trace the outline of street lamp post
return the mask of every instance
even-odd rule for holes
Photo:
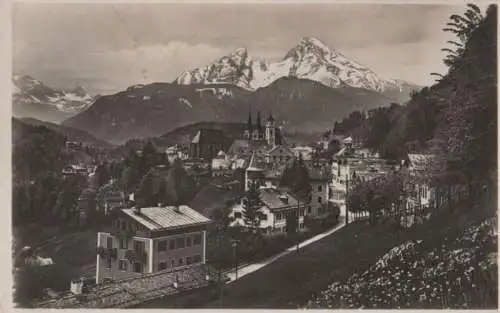
[[[218,274],[219,294],[219,306],[222,307],[223,295],[223,287],[222,278],[221,265],[223,264],[218,264]],[[217,244],[219,252],[219,262],[221,258],[221,232],[222,228],[218,225],[216,226],[217,236]]]
[[[237,240],[233,240],[232,244],[233,252],[233,257],[235,264],[235,280],[239,279],[238,278],[238,266],[237,249],[239,241]]]

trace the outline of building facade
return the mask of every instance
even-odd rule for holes
[[[118,212],[108,230],[97,234],[96,284],[109,280],[113,281],[155,272],[181,269],[187,267],[204,264],[206,257],[206,228],[210,220],[189,207],[183,205],[178,207],[154,207],[125,209]]]
[[[287,232],[287,218],[292,215],[297,217],[297,226],[299,231],[305,231],[304,218],[307,214],[305,203],[299,203],[296,198],[284,191],[273,188],[260,188],[259,193],[260,207],[258,211],[261,215],[259,226],[261,233],[266,234],[283,233]],[[246,196],[242,196],[238,202],[231,207],[229,216],[232,220],[230,226],[234,227],[238,226],[245,227],[244,215],[246,200]]]
[[[227,139],[224,135],[223,130],[213,129],[200,129],[191,142],[189,152],[189,156],[194,159],[203,159],[209,161],[215,157],[220,150],[224,151],[228,148],[227,145]]]

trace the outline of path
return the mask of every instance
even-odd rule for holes
[[[289,254],[297,250],[297,245],[293,245],[293,246],[278,254],[274,256],[268,258],[259,262],[247,264],[242,266],[238,268],[237,273],[238,280],[239,279],[244,276],[254,272]],[[299,244],[299,249],[307,246],[332,234],[345,226],[345,219],[342,215],[339,218],[339,224],[335,227],[325,232],[312,237],[300,243]],[[236,280],[236,272],[234,269],[223,273],[231,279],[226,283],[229,284]]]

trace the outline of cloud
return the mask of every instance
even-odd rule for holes
[[[143,46],[132,49],[110,50],[102,52],[91,52],[84,54],[43,54],[43,62],[43,66],[32,66],[42,60],[38,58],[29,59],[19,71],[26,71],[30,68],[35,69],[31,74],[50,85],[60,86],[80,84],[93,93],[107,93],[119,91],[131,85],[142,83],[161,82],[169,82],[175,79],[179,74],[185,70],[202,66],[231,51],[230,50],[202,43],[192,45],[178,40],[164,45],[159,44]]]

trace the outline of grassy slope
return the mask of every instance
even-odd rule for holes
[[[420,239],[433,245],[439,245],[441,239],[445,237],[452,238],[468,227],[495,213],[497,203],[487,206],[494,210],[488,210],[461,212],[453,216],[449,214],[443,214],[426,224],[401,233],[396,233],[390,225],[374,227],[358,222],[349,225],[330,236],[305,248],[303,252],[292,254],[276,261],[268,266],[229,285],[225,285],[223,307],[238,308],[296,308],[304,305],[313,294],[318,294],[332,282],[346,280],[354,273],[363,271],[367,269],[389,250],[407,240],[416,240]],[[175,306],[210,307],[216,307],[220,304],[214,295],[204,294],[197,297],[197,301],[193,301],[193,297],[189,298],[189,303],[176,303]],[[173,304],[160,302],[152,303],[148,307],[169,307]]]

